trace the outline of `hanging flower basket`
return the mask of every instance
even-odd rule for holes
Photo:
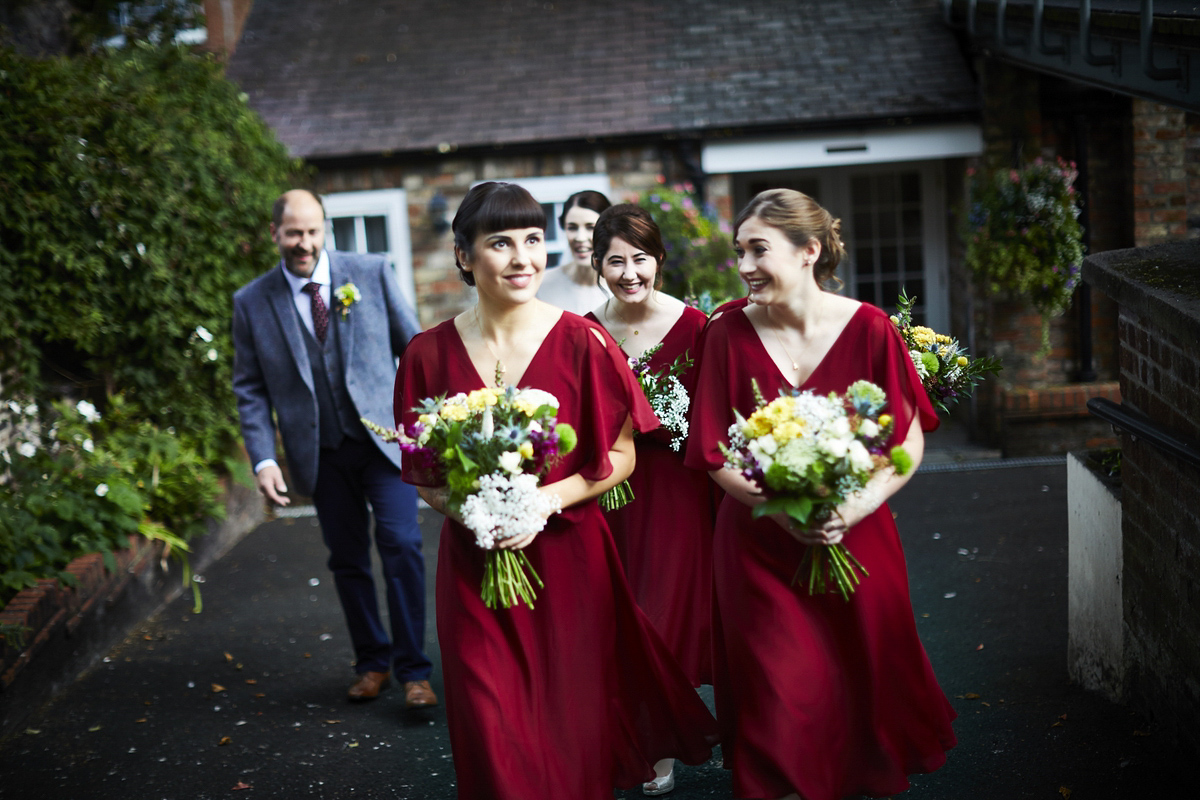
[[[1079,223],[1079,197],[1073,186],[1078,174],[1075,165],[1060,159],[1053,163],[1038,159],[1024,168],[977,173],[968,169],[971,180],[966,237],[966,263],[976,278],[993,294],[1008,294],[1026,299],[1043,317],[1043,353],[1048,351],[1048,320],[1067,311],[1078,283],[1083,255],[1082,228]]]

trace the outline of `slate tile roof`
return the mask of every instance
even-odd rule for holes
[[[461,148],[691,132],[795,128],[905,116],[931,118],[974,113],[978,108],[976,88],[952,33],[941,23],[938,0],[694,0],[256,0],[228,71],[295,156],[325,157],[433,150],[444,144]]]

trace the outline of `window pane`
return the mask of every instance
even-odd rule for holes
[[[896,306],[898,302],[900,285],[898,281],[884,281],[881,285],[882,290],[881,295],[881,307],[888,310],[893,310]]]
[[[893,239],[897,237],[896,216],[894,207],[887,206],[880,209],[878,216],[878,236],[882,239]]]
[[[364,217],[366,245],[367,252],[374,253],[385,253],[389,251],[387,235],[386,217],[382,216]]]
[[[882,246],[879,248],[880,258],[880,271],[886,274],[888,273],[895,274],[898,270],[899,265],[897,248],[893,246]]]
[[[856,274],[860,276],[873,276],[875,269],[874,250],[870,247],[860,247],[855,250]]]
[[[868,211],[854,213],[853,217],[854,223],[854,230],[853,234],[855,238],[874,238],[874,232],[872,214]]]
[[[901,196],[901,201],[905,203],[919,203],[921,199],[919,174],[915,173],[905,173],[900,176]]]
[[[919,207],[913,207],[911,208],[904,208],[901,213],[902,219],[901,225],[906,236],[920,236],[922,226],[921,217],[921,212]]]
[[[872,282],[859,282],[856,292],[858,300],[873,304],[878,304],[875,294],[876,284]]]
[[[904,247],[904,270],[907,276],[922,276],[924,267],[923,260],[922,247],[920,244],[909,244]]]
[[[877,176],[877,192],[876,199],[879,204],[891,204],[896,202],[897,195],[896,184],[896,180],[894,175],[889,174]]]
[[[851,201],[854,206],[864,206],[869,205],[872,201],[871,182],[869,177],[865,176],[858,176],[851,179]]]
[[[558,252],[557,252],[547,254],[547,268],[556,267],[559,265],[561,258],[563,254]]]
[[[557,215],[556,204],[552,203],[541,203],[546,218],[545,239],[548,242],[557,241],[559,237],[559,233]]]
[[[350,217],[332,219],[334,238],[334,249],[347,252],[357,252],[355,232],[355,219]]]

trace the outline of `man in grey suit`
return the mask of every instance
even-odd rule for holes
[[[254,464],[258,489],[271,503],[288,506],[287,488],[275,458],[276,420],[295,488],[314,501],[356,658],[357,678],[347,694],[351,700],[373,699],[394,677],[403,683],[408,708],[438,704],[429,682],[431,664],[424,651],[425,583],[414,488],[400,480],[400,449],[370,433],[359,420],[363,417],[390,428],[396,360],[419,329],[414,313],[402,297],[390,266],[383,257],[324,250],[325,215],[318,197],[301,189],[283,194],[274,205],[271,232],[282,257],[279,265],[234,293],[234,385],[244,442]],[[391,636],[381,621],[371,569],[370,512],[375,517],[375,542],[383,567]]]

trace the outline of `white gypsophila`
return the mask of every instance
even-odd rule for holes
[[[85,400],[80,400],[75,407],[78,412],[87,422],[92,423],[99,421],[101,417],[93,404]]]
[[[494,473],[480,477],[478,491],[469,496],[462,504],[461,513],[464,524],[475,533],[477,545],[485,549],[492,549],[497,541],[542,531],[549,515],[561,510],[561,498],[538,491],[538,476],[526,473],[510,476]]]
[[[31,458],[36,455],[37,449],[36,445],[30,442],[24,442],[18,445],[17,450],[20,455],[26,458]]]
[[[909,354],[918,374],[919,378],[924,381],[929,375],[928,370],[920,358],[920,351],[909,350]]]
[[[559,409],[559,401],[554,395],[546,391],[534,388],[527,388],[518,390],[517,398],[529,402],[535,407],[539,407],[543,405],[548,405],[556,409]]]
[[[655,394],[651,404],[654,411],[665,429],[675,434],[671,442],[672,450],[679,451],[687,436],[688,426],[687,414],[690,407],[690,399],[685,389],[679,380],[674,376],[668,376],[668,392],[664,394]]]

